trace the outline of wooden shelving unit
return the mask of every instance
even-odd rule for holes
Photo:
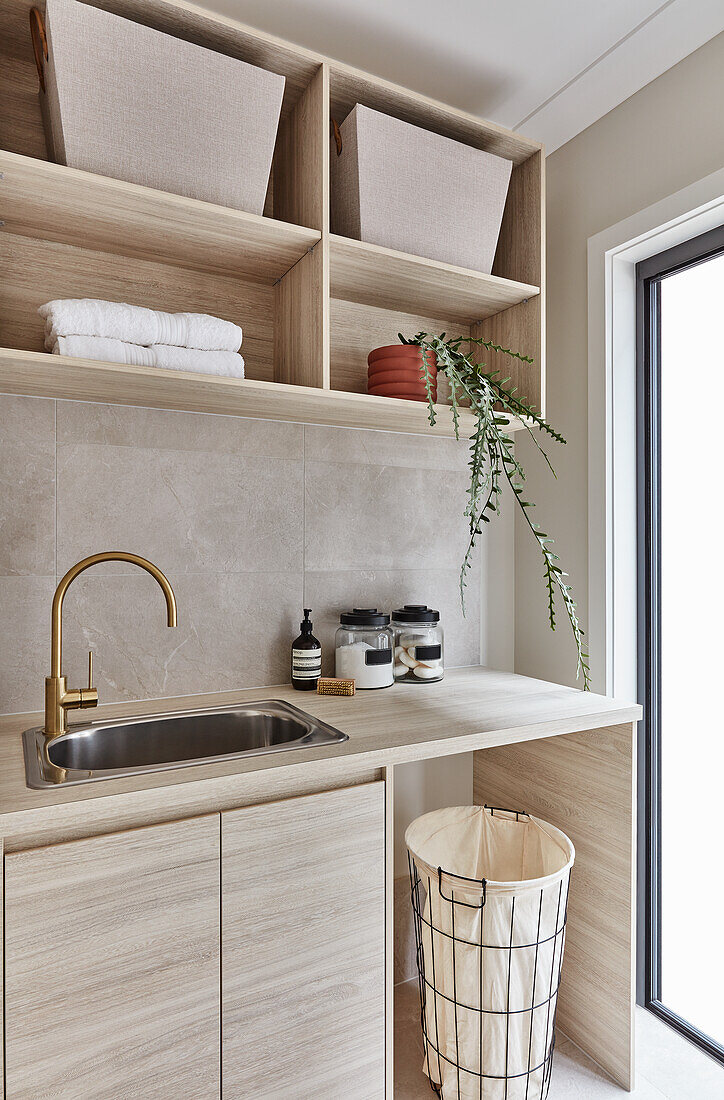
[[[370,349],[421,329],[487,337],[534,357],[532,366],[510,363],[514,383],[540,408],[544,408],[543,156],[539,145],[507,130],[179,0],[85,0],[102,8],[285,75],[287,88],[263,217],[52,164],[47,160],[28,25],[29,0],[7,0],[0,13],[0,333],[0,390],[7,392],[409,432],[429,432],[425,405],[366,395],[366,359]],[[356,101],[510,159],[514,170],[492,274],[488,275],[338,236],[330,232],[329,166],[331,117],[342,120]],[[211,312],[242,324],[247,377],[242,381],[50,356],[43,351],[43,326],[36,307],[56,297],[97,297],[129,301],[164,310]],[[449,413],[441,407],[436,433],[452,435]]]

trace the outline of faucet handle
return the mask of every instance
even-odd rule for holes
[[[93,655],[91,650],[89,650],[88,667],[88,687],[82,689],[78,692],[79,700],[74,705],[83,709],[98,706],[98,694],[93,685]]]

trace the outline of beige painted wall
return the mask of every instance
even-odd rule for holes
[[[554,535],[564,567],[570,571],[584,624],[587,616],[587,416],[587,238],[724,166],[724,33],[672,68],[547,158],[548,202],[548,417],[568,438],[568,447],[551,449],[558,475],[557,483],[541,469],[529,444],[522,444],[519,451],[529,471],[529,490],[545,530]],[[575,652],[565,618],[559,612],[556,636],[548,630],[540,562],[521,524],[516,525],[516,671],[559,682],[574,683]]]

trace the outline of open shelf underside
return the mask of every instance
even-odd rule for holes
[[[449,407],[438,406],[438,418],[434,429],[429,426],[426,404],[381,397],[247,379],[243,380],[63,357],[44,353],[0,349],[0,392],[51,398],[170,409],[246,417],[423,434],[432,431],[439,436],[453,436],[454,432]],[[460,430],[462,436],[468,436],[472,429],[473,415],[461,409]],[[509,430],[522,426],[514,420]]]

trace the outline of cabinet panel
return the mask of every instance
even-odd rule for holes
[[[384,784],[380,782],[222,813],[222,980],[223,1090],[228,1098],[259,1097],[271,1100],[378,1100],[385,1095],[385,827]]]
[[[474,754],[474,802],[523,808],[564,831],[575,845],[576,861],[572,872],[562,976],[556,1026],[628,1090],[634,1088],[635,928],[635,769],[636,725],[624,724],[480,750]]]
[[[6,1035],[7,1100],[120,1100],[167,1100],[171,1096],[208,1100],[219,1097],[219,816],[211,816],[81,840],[5,856]]]

